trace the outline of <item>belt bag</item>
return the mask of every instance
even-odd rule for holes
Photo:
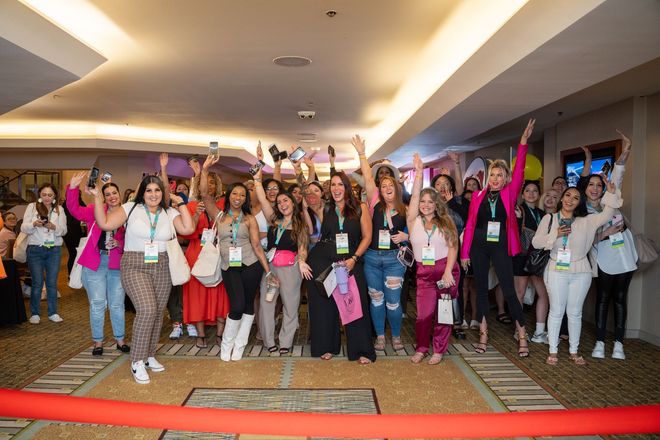
[[[294,265],[296,263],[296,259],[297,253],[292,251],[284,250],[276,250],[273,258],[272,263],[274,267],[285,267]]]

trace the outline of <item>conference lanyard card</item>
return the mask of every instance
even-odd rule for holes
[[[44,243],[43,245],[46,247],[53,247],[55,244],[54,240],[55,240],[54,232],[51,230],[47,230],[45,234]]]
[[[204,229],[203,229],[201,241],[202,246],[204,246],[207,242],[211,242],[212,243],[214,239],[214,231],[215,230],[206,228]]]
[[[422,262],[424,266],[433,265],[435,265],[435,248],[431,246],[424,246],[422,249]]]
[[[624,246],[624,240],[622,232],[618,232],[609,236],[610,243],[612,248],[618,248]]]
[[[391,237],[389,230],[385,230],[381,229],[379,232],[378,247],[380,249],[384,249],[386,250],[390,249],[390,245]]]
[[[571,253],[570,249],[560,249],[557,253],[556,270],[569,270],[571,261]]]
[[[489,221],[488,223],[487,230],[487,241],[490,242],[499,242],[500,228],[500,222],[493,221]]]
[[[229,250],[229,266],[232,267],[241,267],[242,263],[242,248],[240,247],[230,247]]]
[[[144,263],[151,264],[158,263],[158,243],[145,242],[144,253]]]
[[[347,254],[349,253],[349,249],[348,234],[346,233],[339,233],[337,234],[336,235],[336,250],[337,254]]]
[[[276,247],[272,247],[266,254],[267,261],[269,262],[269,263],[273,261],[276,251],[277,250]]]

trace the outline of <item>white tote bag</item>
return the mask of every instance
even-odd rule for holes
[[[196,262],[193,266],[191,273],[200,283],[207,287],[215,287],[222,281],[221,264],[221,260],[219,247],[219,243],[216,242],[217,234],[217,219],[213,224],[212,228],[214,240],[207,240],[201,250]],[[221,218],[222,211],[218,214]]]
[[[81,255],[87,243],[89,237],[90,237],[95,223],[93,223],[91,227],[87,236],[81,238],[79,244],[76,249],[76,255],[73,267],[69,277],[69,281],[68,284],[70,288],[76,289],[80,289],[83,287],[82,280],[82,266],[78,262]]]
[[[453,316],[452,297],[448,294],[442,294],[438,301],[438,324],[446,324],[453,325],[454,323]]]
[[[190,268],[176,236],[176,231],[173,222],[173,216],[169,216],[170,222],[172,237],[167,243],[167,251],[169,262],[169,268],[173,287],[174,286],[182,285],[189,281],[191,275]]]
[[[13,249],[13,259],[20,263],[26,263],[27,257],[27,249],[28,237],[26,233],[20,232],[15,241]]]

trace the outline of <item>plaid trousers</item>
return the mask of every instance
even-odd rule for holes
[[[134,320],[130,357],[133,362],[141,360],[146,361],[149,356],[154,356],[162,327],[164,309],[166,307],[172,286],[168,263],[168,256],[166,252],[159,253],[158,263],[144,263],[144,252],[125,252],[121,260],[121,279],[124,290],[134,304],[136,311],[136,316]]]

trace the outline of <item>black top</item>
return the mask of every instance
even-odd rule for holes
[[[298,247],[297,243],[293,240],[291,235],[292,231],[291,229],[286,229],[282,235],[281,239],[277,245],[275,245],[277,229],[277,226],[270,225],[267,232],[267,237],[268,243],[267,247],[270,251],[274,246],[278,250],[285,250],[294,252],[298,252]]]
[[[390,230],[391,235],[392,235],[405,230],[406,226],[406,219],[398,213],[391,216],[393,229],[390,229],[386,218],[384,219],[383,211],[381,203],[379,201],[374,207],[374,211],[372,225],[372,240],[370,245],[370,249],[377,250],[387,250],[385,249],[380,249],[378,245],[379,243],[379,230]],[[390,238],[389,250],[398,249],[398,246]]]
[[[100,251],[101,250],[107,250],[106,245],[106,243],[107,231],[102,231],[99,237],[99,240],[97,244]]]
[[[488,221],[496,221],[500,222],[500,227],[502,231],[506,226],[507,217],[505,207],[498,192],[492,192],[485,196],[480,205],[478,210],[476,228],[486,230],[488,226]],[[489,194],[496,195],[497,193],[497,198],[495,208],[495,217],[493,218],[489,201]]]
[[[522,231],[523,219],[524,217],[525,228],[536,231],[541,220],[545,214],[545,212],[537,207],[531,208],[525,203],[520,205],[520,209],[523,210],[523,216],[517,219],[519,231]]]
[[[336,238],[335,235],[340,232],[339,225],[339,221],[334,208],[329,203],[325,212],[321,228],[321,241],[331,242],[336,255]],[[348,233],[349,249],[349,254],[338,255],[336,257],[347,258],[353,255],[357,248],[362,238],[360,220],[360,212],[358,212],[358,217],[354,219],[350,218],[345,218],[343,228],[343,233]]]
[[[466,225],[469,211],[469,201],[460,196],[455,196],[447,202],[447,207],[454,211],[455,213],[459,215],[463,223]]]

